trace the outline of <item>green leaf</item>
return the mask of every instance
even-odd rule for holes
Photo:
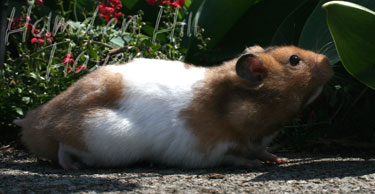
[[[327,15],[327,22],[338,52],[344,66],[348,72],[360,81],[375,90],[375,58],[373,57],[375,52],[375,13],[369,9],[353,3],[342,1],[333,1],[325,4],[322,7],[326,9]]]
[[[139,0],[124,0],[126,1],[122,1],[122,2],[126,8],[131,9],[129,10],[133,9],[133,8]]]
[[[186,58],[188,62],[204,65],[218,63],[224,60],[227,60],[236,56],[247,47],[253,45],[270,46],[272,38],[285,19],[302,3],[309,1],[308,3],[317,3],[317,0],[286,0],[282,1],[278,0],[270,0],[264,1],[264,0],[251,5],[241,17],[236,21],[219,41],[219,43],[213,48],[216,50],[210,49],[206,50],[203,56],[198,56],[202,51],[190,49],[187,57]],[[224,11],[226,17],[231,17],[231,14],[227,14],[227,11]],[[203,33],[204,37],[210,37],[207,33]],[[211,29],[204,28],[206,32]],[[284,35],[288,36],[291,34],[286,34]],[[199,62],[195,60],[199,58]],[[195,1],[192,4],[193,7]]]
[[[340,60],[337,54],[336,49],[326,23],[325,15],[324,10],[320,7],[329,0],[321,0],[316,7],[306,22],[301,33],[298,46],[302,48],[314,51],[320,53],[325,54],[329,59],[331,64],[334,64],[340,61]]]
[[[112,38],[110,41],[111,44],[117,48],[117,47],[121,47],[124,46],[125,42],[122,38],[118,36],[119,37]]]
[[[30,77],[36,80],[38,80],[38,77],[35,73],[31,72],[29,74]]]
[[[205,36],[210,37],[211,41],[208,43],[208,47],[210,48],[214,47],[236,22],[247,10],[250,6],[260,1],[261,0],[237,0],[235,3],[231,1],[225,0],[206,0],[202,1],[193,1],[190,7],[189,11],[193,13],[197,22],[199,27],[205,28]],[[192,25],[191,23],[187,25]]]
[[[20,14],[21,16],[20,10],[22,10],[22,6],[28,5],[24,3],[26,2],[10,1],[8,3],[8,11],[7,9],[9,16],[13,9],[15,10],[15,17],[19,16]]]
[[[26,103],[27,104],[29,104],[31,99],[29,98],[31,97],[22,97],[22,101]]]
[[[93,48],[91,43],[89,41],[88,46],[88,51],[91,57],[93,57],[97,62],[99,59],[99,57],[96,51],[97,50],[93,50],[95,49]]]
[[[72,27],[72,29],[76,30],[80,28],[81,26],[81,22],[76,21],[72,21],[70,20],[66,22]]]
[[[299,40],[300,35],[306,21],[309,17],[319,1],[320,0],[305,0],[303,1],[297,1],[295,2],[297,6],[296,7],[284,20],[278,28],[273,36],[271,43],[271,45],[297,45]]]
[[[299,47],[315,51],[326,55],[330,59],[331,64],[335,64],[340,61],[340,59],[337,53],[336,48],[330,33],[328,27],[326,20],[326,15],[324,10],[321,6],[330,0],[321,0],[316,7],[306,22],[304,26],[300,36],[298,45]],[[375,8],[375,0],[349,0],[351,1],[373,9]]]
[[[190,6],[192,2],[192,0],[185,0],[185,5],[183,6],[189,7],[190,7]]]
[[[77,5],[77,8],[85,10],[91,10],[96,9],[94,8],[98,5],[97,3],[93,3],[93,1],[91,0],[78,0],[80,1],[76,1]]]
[[[22,109],[18,107],[13,107],[14,109],[19,115],[23,116],[24,114]]]

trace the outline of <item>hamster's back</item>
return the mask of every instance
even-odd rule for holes
[[[58,147],[63,145],[71,154],[82,156],[83,162],[90,165],[105,166],[113,166],[151,157],[167,158],[174,154],[180,153],[172,157],[180,158],[193,153],[188,153],[193,142],[192,135],[186,130],[183,122],[178,115],[180,111],[188,106],[193,97],[193,89],[204,77],[205,69],[188,66],[182,62],[146,59],[137,59],[129,63],[122,65],[110,65],[102,67],[79,80],[64,92],[54,98],[46,104],[28,114],[19,124],[24,128],[22,132],[23,141],[31,151],[40,156],[53,160],[57,160]]]
[[[191,147],[194,143],[194,139],[179,116],[180,111],[188,107],[192,101],[194,92],[193,89],[204,77],[205,70],[200,68],[192,67],[188,67],[184,64],[180,62],[159,60],[143,59],[138,59],[124,65],[107,66],[106,69],[122,75],[124,88],[123,91],[123,97],[119,102],[120,106],[116,109],[103,109],[99,111],[92,112],[84,121],[88,129],[84,137],[88,147],[90,154],[83,157],[83,160],[91,165],[96,165],[93,163],[99,163],[106,166],[111,166],[124,164],[144,159],[159,158],[157,159],[169,163],[172,156],[175,162],[181,162],[191,154]]]

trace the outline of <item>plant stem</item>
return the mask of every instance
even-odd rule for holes
[[[84,40],[85,43],[89,42],[99,45],[111,48],[112,49],[116,48],[108,44],[102,42],[89,40]]]
[[[368,88],[369,87],[365,86],[364,89],[363,88],[361,92],[353,102],[351,105],[351,107],[354,107],[355,105],[363,95],[367,92]]]
[[[0,6],[0,43],[0,70],[2,70],[4,69],[5,51],[5,40],[6,24],[8,4],[8,0],[3,0],[5,1],[1,1]]]
[[[74,3],[74,16],[76,21],[78,21],[77,12],[77,0],[75,0]]]
[[[350,106],[348,110],[347,110],[342,118],[342,122],[343,121],[346,119],[350,112],[354,107],[360,99],[361,98],[362,98],[364,94],[368,91],[368,87],[366,86],[365,86],[360,93],[355,99],[353,102]]]
[[[60,7],[63,17],[66,17],[66,14],[64,10],[63,1],[61,0],[59,2]]]
[[[20,57],[13,62],[14,64],[18,65],[17,62],[24,58],[28,58],[28,59],[33,56],[53,46],[55,44],[50,44],[52,45],[49,45],[29,55],[24,55],[21,57]],[[62,44],[68,43],[71,41],[66,41],[62,42],[56,43],[56,46]]]

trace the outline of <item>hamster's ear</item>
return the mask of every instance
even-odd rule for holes
[[[236,64],[236,72],[238,76],[246,80],[250,81],[252,85],[258,85],[262,83],[266,75],[266,70],[261,59],[257,56],[253,54],[248,54],[241,56],[238,60]]]
[[[251,47],[249,47],[245,49],[244,53],[246,54],[250,53],[251,54],[257,53],[264,52],[264,50],[261,46],[257,45]]]

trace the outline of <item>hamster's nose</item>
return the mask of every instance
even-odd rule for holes
[[[322,57],[319,63],[323,64],[322,65],[330,67],[331,65],[329,59],[324,55],[322,55]]]
[[[316,65],[318,72],[325,74],[328,78],[329,77],[333,76],[333,72],[330,61],[329,60],[325,55],[321,55],[321,57],[317,63],[317,67]]]

